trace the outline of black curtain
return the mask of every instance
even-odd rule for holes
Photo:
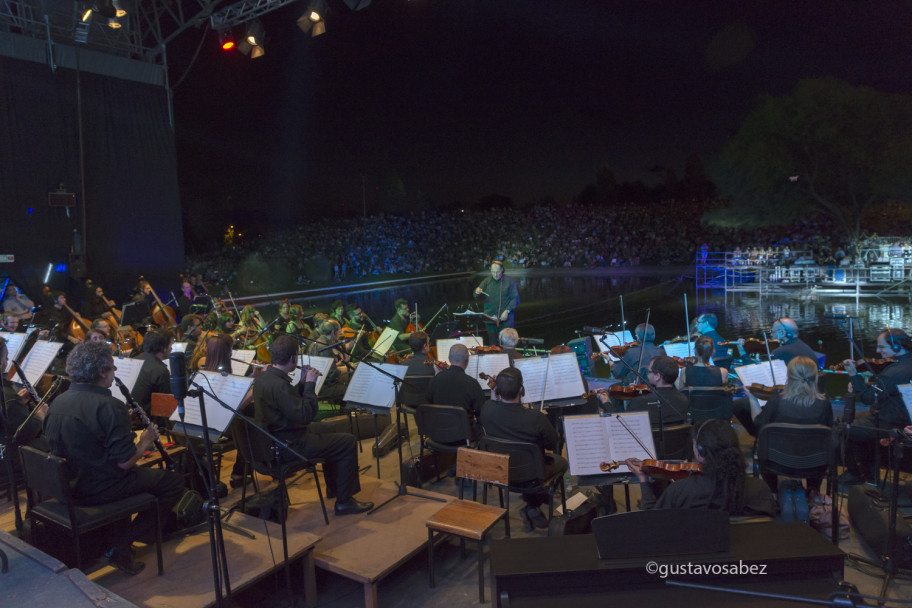
[[[49,265],[68,265],[67,273],[53,272],[51,285],[81,299],[83,293],[79,285],[84,273],[116,298],[123,298],[141,273],[151,280],[163,299],[168,291],[178,287],[177,278],[185,264],[174,138],[168,121],[166,93],[164,87],[60,68],[53,73],[47,65],[0,56],[0,203],[0,254],[15,254],[17,261],[4,269],[34,297]],[[76,196],[76,207],[69,210],[48,206],[48,195],[61,183]],[[85,213],[85,252],[86,273],[70,263],[70,254],[81,238]],[[84,167],[80,167],[80,113]]]

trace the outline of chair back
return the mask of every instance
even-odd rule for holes
[[[652,430],[654,444],[657,452],[656,457],[661,460],[690,460],[693,456],[693,450],[691,436],[692,425],[688,424],[680,424],[678,425],[666,426],[664,430],[664,452],[662,449],[662,432],[660,428],[654,427]]]
[[[462,478],[505,486],[509,486],[509,471],[510,455],[471,449],[466,447],[460,447],[457,453],[456,476]]]
[[[545,466],[542,448],[534,443],[502,439],[484,435],[479,442],[479,450],[509,455],[509,485],[514,486],[536,481],[541,482],[545,479]]]
[[[805,425],[782,423],[772,423],[764,426],[759,431],[757,441],[757,460],[760,473],[769,472],[792,477],[809,478],[823,476],[829,468],[835,453],[832,428],[822,425]]]
[[[237,424],[232,427],[235,442],[238,448],[254,470],[261,474],[274,475],[275,466],[273,444],[271,439],[259,431],[250,432],[245,424]]]
[[[42,497],[55,499],[65,504],[70,504],[72,496],[64,459],[28,446],[20,446],[20,456],[27,489],[37,491]]]
[[[419,434],[437,443],[444,444],[452,444],[463,442],[468,445],[472,438],[471,425],[468,412],[464,408],[457,406],[423,404],[416,407],[415,419]]]
[[[731,393],[721,388],[699,387],[685,389],[689,399],[689,409],[694,425],[709,419],[730,420],[733,414],[733,398]]]

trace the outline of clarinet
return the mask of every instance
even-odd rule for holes
[[[19,364],[14,359],[10,362],[14,367],[18,376],[21,380],[21,382],[27,390],[36,404],[38,404],[42,401],[36,390],[28,380]]]
[[[132,410],[140,419],[144,426],[148,428],[152,423],[141,406],[137,404],[121,380],[115,376],[114,380],[126,400],[128,405]],[[155,438],[154,444],[161,456],[166,466],[169,471],[174,471],[176,466],[171,456],[164,447],[159,438]]]

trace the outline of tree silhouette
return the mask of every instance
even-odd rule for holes
[[[800,82],[791,94],[780,97],[766,97],[745,120],[739,131],[724,149],[715,172],[715,182],[723,193],[733,196],[733,207],[728,210],[728,218],[737,217],[742,224],[757,225],[784,223],[813,211],[820,211],[833,217],[853,240],[861,234],[861,217],[873,205],[908,196],[912,182],[909,166],[912,159],[912,97],[881,93],[869,87],[856,87],[835,79],[814,79]]]

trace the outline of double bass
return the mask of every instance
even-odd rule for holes
[[[179,328],[176,323],[176,316],[174,310],[170,307],[162,303],[160,298],[152,287],[150,283],[145,282],[144,287],[149,287],[149,292],[153,297],[156,303],[150,310],[150,315],[157,326],[174,330]]]

